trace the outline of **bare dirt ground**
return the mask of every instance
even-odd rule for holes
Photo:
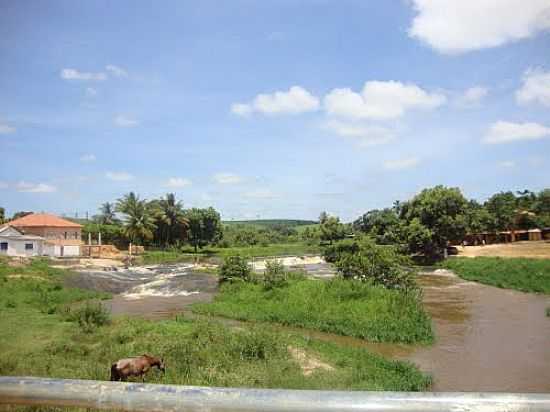
[[[302,370],[303,376],[310,376],[314,372],[319,369],[328,371],[332,371],[335,369],[330,365],[323,362],[311,354],[306,353],[303,349],[298,348],[290,346],[288,348],[289,353],[300,366]]]
[[[511,243],[499,244],[493,244],[482,246],[474,246],[458,247],[459,256],[470,257],[484,256],[485,257],[513,257],[536,258],[543,258],[550,259],[550,240],[544,240],[542,241],[520,241]]]

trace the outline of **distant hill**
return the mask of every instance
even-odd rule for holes
[[[268,227],[279,226],[296,227],[317,224],[317,221],[309,220],[278,219],[261,219],[257,220],[251,220],[229,221],[223,221],[223,224],[230,225],[235,225],[239,224],[244,225],[248,225],[260,227]]]

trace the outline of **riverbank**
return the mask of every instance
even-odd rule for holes
[[[299,334],[285,333],[265,326],[257,327],[231,328],[215,322],[192,321],[181,318],[154,322],[138,318],[115,317],[112,321],[90,328],[84,328],[65,314],[65,308],[84,299],[108,297],[104,294],[65,287],[62,279],[69,274],[61,269],[51,269],[44,260],[27,266],[12,267],[0,261],[0,300],[4,305],[0,319],[0,328],[4,331],[0,337],[0,375],[25,375],[104,380],[109,378],[109,366],[117,359],[142,353],[151,353],[163,356],[167,365],[166,376],[151,372],[147,378],[149,382],[156,382],[191,385],[260,387],[265,388],[372,390],[392,390],[411,391],[428,389],[431,379],[409,363],[385,359],[368,351],[305,338]],[[42,307],[43,301],[51,304]]]
[[[525,292],[550,294],[550,260],[544,259],[517,258],[484,257],[466,258],[455,257],[447,260],[442,263],[442,267],[449,269],[464,279],[502,288],[511,289]]]
[[[335,279],[328,281],[319,281],[307,279],[288,280],[286,285],[267,290],[262,284],[250,283],[224,284],[212,303],[194,305],[193,310],[199,313],[245,320],[272,322],[361,338],[375,342],[430,343],[433,339],[429,315],[423,310],[420,294],[413,292],[405,293],[352,280]]]

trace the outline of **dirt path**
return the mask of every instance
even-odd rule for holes
[[[474,246],[458,247],[459,252],[459,256],[470,257],[484,256],[487,257],[514,257],[537,258],[545,258],[550,259],[550,241],[547,240],[543,241],[521,241],[512,243],[500,244],[493,244],[482,246]]]

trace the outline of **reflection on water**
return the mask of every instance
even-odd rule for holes
[[[545,317],[545,308],[550,306],[550,297],[505,290],[466,281],[443,269],[422,273],[418,280],[424,291],[424,303],[432,318],[437,341],[431,346],[414,346],[399,344],[370,343],[359,339],[301,329],[278,326],[282,330],[298,332],[309,337],[355,347],[362,347],[387,357],[411,361],[434,377],[433,391],[550,392],[550,318]],[[108,304],[114,314],[137,315],[152,319],[169,318],[184,310],[192,303],[211,301],[217,290],[217,277],[195,272],[192,265],[180,264],[127,269],[111,272],[82,272],[72,280],[74,285],[118,293]],[[301,266],[314,276],[321,278],[331,276],[332,267],[323,263]],[[231,326],[240,322],[226,320]]]

